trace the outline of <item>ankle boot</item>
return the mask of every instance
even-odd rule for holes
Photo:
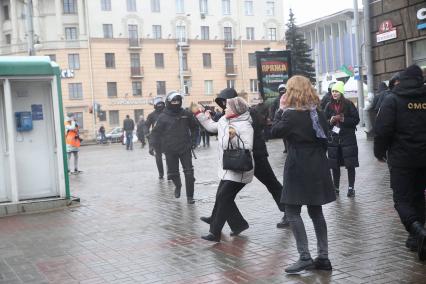
[[[418,247],[417,242],[417,237],[410,233],[405,243],[405,246],[411,251],[416,252]]]
[[[290,224],[288,220],[286,215],[284,213],[284,215],[279,223],[276,224],[276,227],[279,228],[285,228],[290,226]]]
[[[417,239],[417,251],[419,259],[422,261],[426,260],[426,230],[423,225],[420,222],[416,221],[410,225],[410,233],[412,233]]]
[[[297,262],[287,267],[285,270],[286,273],[291,273],[289,274],[296,273],[302,271],[306,269],[309,269],[315,266],[314,265],[312,258],[305,259],[301,259],[301,257]]]
[[[211,216],[207,217],[200,217],[200,220],[208,224],[211,224],[212,218]]]
[[[181,183],[180,177],[178,175],[177,177],[173,177],[171,178],[175,186],[175,188],[174,192],[175,198],[180,198],[182,184]]]

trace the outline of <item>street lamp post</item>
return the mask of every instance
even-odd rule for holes
[[[178,45],[179,45],[179,69],[180,87],[180,93],[183,94],[184,94],[184,88],[183,69],[183,51],[182,53],[183,35],[182,26],[180,26],[180,33],[179,37],[180,37]]]

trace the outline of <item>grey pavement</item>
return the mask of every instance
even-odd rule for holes
[[[296,276],[285,275],[284,268],[298,258],[293,235],[289,229],[277,229],[276,224],[282,216],[265,187],[256,180],[241,191],[237,198],[239,208],[251,226],[238,237],[229,237],[230,228],[225,225],[221,243],[215,244],[200,239],[201,235],[208,232],[208,226],[199,220],[199,216],[208,216],[213,206],[218,181],[217,172],[216,142],[213,138],[210,149],[196,149],[198,159],[194,161],[196,181],[195,205],[187,205],[184,193],[180,199],[174,199],[172,182],[158,179],[154,158],[137,143],[134,151],[126,151],[122,145],[101,145],[82,147],[80,157],[83,174],[70,176],[73,195],[81,197],[81,207],[39,214],[0,218],[0,283],[426,283],[426,266],[403,246],[407,235],[393,207],[387,167],[375,161],[372,155],[372,144],[359,132],[360,166],[357,170],[355,199],[346,198],[347,176],[342,169],[341,194],[337,201],[324,207],[329,231],[330,258],[334,268],[332,272],[308,271]],[[282,141],[276,140],[268,142],[271,163],[281,182],[285,156],[282,152]],[[316,256],[316,242],[312,224],[304,207],[302,214],[307,228],[312,255]]]

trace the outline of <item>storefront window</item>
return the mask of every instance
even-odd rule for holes
[[[421,39],[423,40],[420,40],[412,42],[411,46],[412,50],[412,63],[415,64],[419,65],[422,69],[426,68],[426,39]]]

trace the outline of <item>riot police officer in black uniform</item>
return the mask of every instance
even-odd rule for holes
[[[197,126],[197,123],[192,113],[182,109],[183,95],[175,91],[170,91],[166,98],[166,108],[159,116],[157,122],[151,132],[151,136],[154,147],[161,147],[161,150],[165,153],[168,173],[168,178],[172,180],[175,186],[175,197],[178,198],[180,197],[182,183],[179,172],[179,159],[182,165],[185,178],[185,183],[187,199],[188,204],[192,204],[196,202],[193,198],[194,192],[194,182],[195,182],[191,151],[195,145],[194,136],[194,132]]]
[[[265,185],[272,196],[278,207],[281,212],[284,212],[284,204],[280,203],[282,189],[282,185],[277,179],[268,161],[268,154],[263,132],[263,130],[266,125],[269,114],[269,111],[258,111],[254,108],[250,108],[250,113],[252,120],[252,125],[254,132],[253,151],[253,155],[255,166],[255,170],[254,174],[257,179]],[[226,107],[226,100],[237,97],[238,95],[234,88],[226,88],[220,92],[215,101],[222,109],[224,111]],[[278,229],[289,226],[288,221],[284,213],[283,219],[277,224]],[[206,223],[210,223],[210,217],[201,217],[200,219]],[[216,115],[214,119],[217,120],[221,117]],[[268,109],[262,106],[261,109]]]
[[[163,163],[162,156],[161,145],[157,145],[155,148],[151,141],[150,136],[150,130],[152,126],[153,128],[156,122],[157,122],[158,118],[163,111],[165,107],[165,103],[164,103],[162,98],[161,97],[157,97],[155,98],[154,99],[154,111],[148,115],[148,116],[145,122],[145,129],[146,137],[148,137],[149,149],[149,153],[154,156],[155,156],[156,162],[157,167],[159,175],[159,179],[163,179],[164,175]]]
[[[425,221],[425,197],[424,192],[426,188],[426,87],[421,69],[415,64],[400,73],[399,84],[392,89],[391,93],[385,97],[379,111],[376,121],[375,129],[374,154],[379,161],[387,161],[390,169],[391,185],[393,192],[394,206],[398,213],[402,222],[409,234],[406,245],[412,252],[417,250],[420,261],[426,260],[426,231],[424,227]]]

